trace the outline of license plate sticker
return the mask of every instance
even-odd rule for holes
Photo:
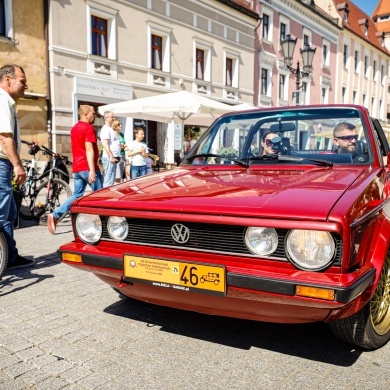
[[[223,266],[208,265],[196,263],[179,262],[160,259],[143,257],[128,255],[124,255],[124,281],[136,281],[149,284],[160,287],[178,289],[176,290],[208,293],[216,295],[226,295],[226,272]]]

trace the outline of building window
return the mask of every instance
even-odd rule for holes
[[[366,94],[363,94],[362,97],[362,103],[365,107],[367,104],[366,98],[367,100]]]
[[[213,45],[205,41],[196,40],[192,43],[194,44],[193,49],[194,66],[193,67],[193,76],[195,80],[203,80],[207,82],[211,82],[211,54]],[[226,66],[226,62],[224,58],[222,66]],[[225,69],[221,69],[221,72],[225,72]],[[227,57],[232,58],[230,55],[223,58]],[[205,88],[204,84],[202,84],[203,88]],[[226,74],[222,73],[224,77]],[[198,86],[201,84],[197,84]],[[234,80],[234,74],[233,77]]]
[[[376,78],[377,66],[377,62],[375,61],[373,61],[373,73],[372,77],[373,75],[373,79],[375,82]]]
[[[13,0],[0,0],[0,37],[14,38],[13,23]]]
[[[0,35],[2,36],[6,36],[6,25],[5,8],[5,2],[4,0],[0,0]]]
[[[357,99],[356,101],[357,97],[357,92],[355,91],[353,91],[353,104],[357,104]]]
[[[365,77],[367,77],[368,67],[368,56],[365,56],[364,59],[364,73]]]
[[[285,86],[286,76],[282,74],[280,74],[279,77],[279,98],[281,99],[285,99]]]
[[[303,28],[302,35],[302,48],[304,48],[307,46],[311,46],[312,40],[312,34],[311,30],[307,29],[308,28]]]
[[[348,51],[348,47],[349,46],[345,45],[343,47],[343,63],[344,67],[347,67]]]
[[[226,79],[225,84],[228,86],[232,86],[233,74],[233,60],[230,58],[226,58]]]
[[[309,100],[308,93],[308,83],[304,81],[302,82],[302,86],[303,100],[304,104],[308,104],[308,98]]]
[[[224,67],[225,66],[224,70],[225,76],[224,82],[225,86],[229,87],[238,88],[238,75],[239,57],[239,53],[227,52],[224,53],[225,63]]]
[[[345,103],[346,101],[346,88],[344,87],[342,87],[342,103]]]
[[[355,51],[354,54],[354,65],[355,73],[359,72],[358,71],[359,56],[359,52],[357,51]]]
[[[107,20],[101,18],[93,15],[91,17],[91,25],[92,41],[91,46],[92,50],[91,53],[100,56],[107,57]]]
[[[151,66],[152,68],[162,70],[162,37],[152,34],[151,37],[152,42],[151,43],[151,57],[152,61],[151,62]]]
[[[87,29],[88,35],[88,53],[99,56],[108,58],[116,61],[116,10],[109,12],[107,8],[95,3],[87,1],[87,18],[88,24]]]
[[[286,39],[287,31],[287,27],[285,23],[280,23],[280,40],[282,40]]]
[[[148,66],[153,69],[158,70],[165,72],[170,72],[170,39],[171,29],[149,23],[148,30],[148,36],[150,37],[148,43],[149,44],[148,51],[149,55],[148,62]]]
[[[328,66],[330,65],[330,44],[324,40],[322,50],[322,62],[323,66],[329,67]]]
[[[268,69],[262,68],[261,71],[261,94],[263,95],[267,95],[268,89]]]
[[[270,24],[269,26],[270,20],[270,19],[269,15],[263,13],[262,26],[262,38],[266,40],[269,40],[269,32]]]
[[[204,76],[205,76],[204,72],[204,68],[205,54],[204,50],[196,48],[196,79],[204,80]]]
[[[323,65],[326,65],[327,58],[328,52],[328,47],[325,45],[323,45],[323,51],[322,55],[323,53],[322,57]]]

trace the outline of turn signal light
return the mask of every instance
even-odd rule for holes
[[[82,256],[78,254],[67,253],[63,253],[62,256],[62,260],[74,262],[82,262]]]
[[[297,285],[296,288],[296,295],[306,297],[314,298],[333,301],[334,299],[335,301],[335,292],[334,290],[315,287]]]

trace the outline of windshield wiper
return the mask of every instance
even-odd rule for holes
[[[301,157],[288,155],[279,155],[277,160],[283,161],[302,162],[309,162],[319,166],[327,166],[332,167],[333,165],[332,161],[323,160],[308,158]]]
[[[241,161],[220,155],[216,154],[208,153],[203,153],[199,154],[196,154],[184,159],[190,163],[192,163],[195,158],[219,158],[224,159],[228,161],[230,161],[242,167],[243,167],[247,168],[247,164],[246,164]]]

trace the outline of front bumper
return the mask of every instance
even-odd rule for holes
[[[314,288],[333,289],[335,293],[335,301],[328,302],[317,300],[317,305],[322,303],[327,307],[342,307],[355,299],[373,283],[375,278],[375,268],[369,268],[361,269],[348,274],[331,273],[327,274],[293,270],[279,269],[275,266],[271,269],[244,269],[233,265],[227,267],[226,279],[228,292],[233,289],[243,289],[259,293],[274,294],[280,296],[300,298],[296,296],[296,285],[307,286]],[[62,245],[57,254],[62,261],[64,252],[78,254],[82,256],[82,263],[72,263],[72,265],[83,265],[89,267],[94,274],[112,274],[119,282],[123,274],[123,255],[129,248],[124,251],[123,247],[99,246],[92,246],[77,242]],[[140,256],[156,256],[155,250],[151,254],[146,246],[141,254],[139,246],[135,248]],[[195,257],[190,259],[188,254],[183,255],[175,251],[175,260],[180,262],[183,258],[194,261]],[[160,254],[162,258],[171,259],[172,255],[171,250],[164,253],[161,249]],[[197,260],[201,262],[208,260],[201,256]]]

